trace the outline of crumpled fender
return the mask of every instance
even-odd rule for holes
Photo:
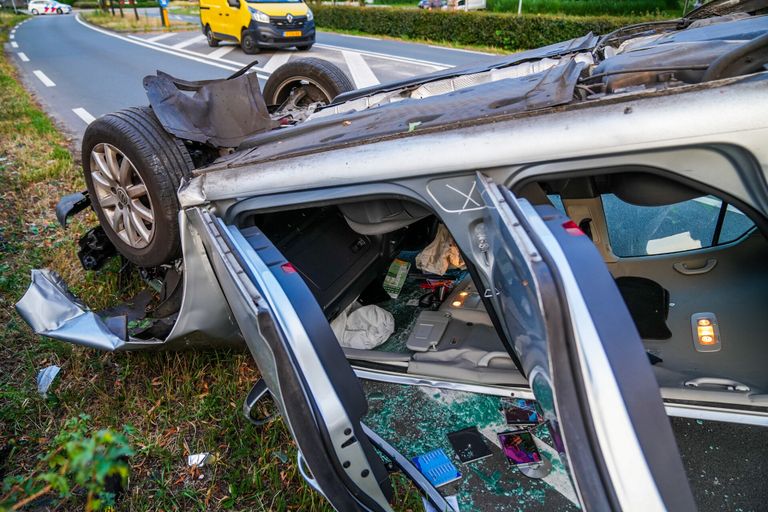
[[[125,328],[125,317],[114,317],[115,322],[104,320],[77,299],[67,288],[61,277],[56,273],[47,269],[34,269],[31,273],[31,283],[25,294],[16,304],[16,309],[20,316],[28,323],[35,333],[59,340],[102,350],[112,351],[122,349],[130,341]],[[149,341],[137,340],[143,345],[155,345],[163,342],[157,340]]]

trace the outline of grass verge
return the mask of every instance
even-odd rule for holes
[[[114,509],[128,511],[193,510],[331,510],[322,497],[302,482],[295,463],[297,453],[285,424],[279,419],[257,429],[240,416],[241,402],[258,376],[254,363],[246,353],[220,352],[152,353],[104,353],[35,336],[12,308],[26,289],[31,268],[48,267],[60,273],[72,286],[72,291],[94,308],[103,308],[129,296],[136,290],[118,280],[115,266],[98,272],[85,272],[76,260],[76,240],[96,222],[92,214],[75,219],[65,231],[55,221],[53,208],[60,195],[85,189],[78,163],[69,150],[69,143],[20,84],[10,56],[0,55],[0,181],[0,511],[17,509],[71,511],[104,509],[110,502],[102,498],[103,488],[92,468],[122,477],[130,473],[129,485]],[[52,363],[62,370],[45,398],[36,393],[36,373]],[[6,40],[8,30],[23,18],[0,12],[0,42]],[[211,452],[211,461],[200,469],[187,468],[186,455]],[[418,503],[417,495],[407,494],[405,510]],[[403,495],[404,483],[395,486]]]
[[[138,21],[131,9],[125,9],[125,16],[122,18],[117,10],[114,16],[109,12],[96,11],[82,12],[80,15],[84,20],[95,25],[118,32],[136,32],[181,31],[194,30],[198,28],[198,24],[185,22],[177,20],[170,19],[170,27],[163,27],[160,17],[154,17],[148,16],[146,12],[140,11]]]

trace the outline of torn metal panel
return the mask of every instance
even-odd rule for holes
[[[261,134],[246,140],[241,147],[255,148],[249,151],[244,150],[222,158],[210,166],[199,170],[197,174],[217,169],[236,167],[259,161],[302,153],[310,153],[348,144],[374,140],[382,137],[421,131],[437,127],[454,128],[461,123],[531,111],[568,103],[572,100],[576,83],[584,64],[571,58],[552,68],[527,76],[505,79],[418,100],[405,100],[365,111],[346,114],[307,122],[290,129]]]
[[[73,296],[69,291],[61,278],[55,272],[45,269],[34,269],[31,274],[31,285],[16,305],[17,312],[28,323],[35,333],[56,339],[94,348],[111,351],[121,348],[128,341],[112,332],[102,319]]]
[[[191,348],[221,348],[244,349],[244,340],[232,320],[232,315],[197,234],[189,225],[185,212],[179,214],[182,237],[182,246],[184,258],[183,289],[180,310],[161,318],[143,318],[147,297],[133,305],[120,305],[103,312],[94,312],[72,294],[58,274],[45,268],[32,270],[30,287],[16,305],[17,311],[36,333],[55,339],[106,351],[158,348],[169,350],[179,350]],[[145,329],[144,338],[129,335],[128,320],[140,317],[145,320],[164,323],[161,330],[171,330],[166,339],[151,336],[160,330]]]
[[[259,87],[258,76],[254,73],[248,73],[228,79],[193,82],[177,79],[169,75],[158,71],[157,76],[146,76],[143,82],[150,104],[165,130],[180,138],[227,148],[238,146],[246,138],[278,126],[270,117]]]

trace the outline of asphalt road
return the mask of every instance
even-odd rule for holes
[[[280,65],[292,59],[311,56],[331,61],[346,71],[358,88],[470,63],[495,58],[487,54],[436,47],[420,44],[319,32],[316,45],[308,53],[294,50],[265,51],[255,56],[245,55],[237,46],[223,43],[219,48],[209,48],[200,31],[168,33],[119,34],[88,25],[74,15],[34,17],[23,23],[11,34],[12,38],[6,45],[6,50],[13,54],[26,84],[38,97],[44,108],[58,120],[73,136],[80,138],[90,119],[123,108],[147,103],[142,84],[143,77],[159,69],[177,77],[193,80],[223,78],[255,59],[259,62],[255,68],[262,82]]]

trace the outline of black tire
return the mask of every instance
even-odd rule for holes
[[[302,85],[302,80],[310,82],[310,85],[317,86],[317,91],[324,97],[321,101],[329,103],[339,94],[350,91],[355,88],[351,81],[341,69],[330,62],[316,58],[309,57],[291,61],[277,68],[268,79],[265,85],[263,93],[267,105],[280,105],[284,103],[293,88]],[[319,100],[318,97],[311,100]]]
[[[31,12],[31,14],[35,16],[39,15],[39,13],[36,9],[32,9]]]
[[[59,15],[61,15],[63,12],[61,8],[57,8],[56,13]]]
[[[242,49],[244,53],[251,55],[258,54],[260,50],[257,39],[254,33],[247,31],[243,31],[241,36],[241,40],[240,44]]]
[[[143,267],[152,267],[167,263],[180,256],[180,235],[178,221],[179,206],[177,193],[182,177],[189,176],[194,166],[192,160],[183,142],[164,130],[150,107],[133,107],[100,117],[89,125],[84,135],[82,149],[84,176],[93,207],[105,232],[118,251],[134,264]],[[126,242],[112,226],[99,201],[92,173],[92,152],[103,148],[108,145],[122,153],[130,162],[146,188],[145,200],[149,201],[148,207],[153,216],[151,237],[144,247],[136,247]],[[102,185],[100,189],[102,194],[107,193]],[[121,194],[113,193],[116,198]]]
[[[308,51],[312,48],[313,44],[312,43],[310,44],[302,45],[298,45],[296,46],[297,50],[302,51]]]
[[[207,41],[209,47],[218,47],[219,45],[219,40],[214,37],[212,32],[210,26],[206,25],[205,30],[204,32],[206,37]]]

